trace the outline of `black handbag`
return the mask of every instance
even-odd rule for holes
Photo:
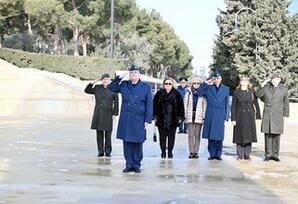
[[[152,125],[153,125],[153,142],[157,142],[157,133],[155,124],[155,120]]]
[[[154,127],[153,136],[153,142],[157,142],[157,138],[156,127]]]

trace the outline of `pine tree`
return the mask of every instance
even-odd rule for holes
[[[57,0],[26,0],[24,4],[24,10],[26,14],[30,17],[31,21],[33,21],[35,26],[33,28],[35,31],[37,33],[45,39],[54,39],[53,48],[52,48],[54,53],[59,54],[63,53],[61,45],[62,45],[61,41],[62,37],[61,34],[61,30],[66,26],[65,14],[66,14],[62,3]],[[51,42],[51,40],[48,41]]]
[[[288,84],[289,73],[290,69],[288,68],[291,56],[291,49],[290,40],[292,37],[290,30],[290,22],[286,12],[290,2],[286,0],[244,0],[240,1],[234,0],[226,0],[227,7],[226,11],[221,11],[217,18],[217,22],[220,29],[220,33],[215,43],[213,54],[214,62],[212,66],[221,68],[224,74],[224,81],[230,86],[235,87],[238,82],[236,77],[240,74],[248,74],[256,86],[257,86],[274,71],[279,70],[286,80],[284,81]],[[242,8],[247,8],[238,13],[237,20],[239,28],[238,32],[234,32],[235,24],[235,14]]]
[[[289,72],[289,76],[287,76],[287,84],[289,85],[290,89],[290,93],[291,97],[296,98],[297,100],[298,96],[298,13],[295,14],[295,15],[291,17],[290,26],[290,30],[289,35],[290,33],[290,38],[289,42],[290,48],[289,62],[287,68],[288,74]]]
[[[219,27],[220,33],[216,40],[215,45],[213,52],[213,56],[214,62],[212,66],[214,68],[222,69],[224,82],[228,85],[232,87],[237,86],[237,80],[239,73],[248,73],[255,64],[256,56],[254,52],[256,47],[256,29],[258,29],[256,26],[255,15],[252,11],[248,10],[244,10],[237,16],[238,25],[240,28],[237,34],[234,30],[235,24],[235,15],[240,9],[245,8],[251,8],[255,11],[254,2],[247,0],[226,0],[227,8],[226,6],[226,11],[221,10],[216,20]]]
[[[27,51],[42,52],[54,54],[69,54],[80,55],[78,54],[97,56],[99,55],[107,57],[109,53],[110,41],[110,24],[111,0],[0,0],[0,44],[12,48],[22,49]],[[144,72],[150,75],[163,77],[167,75],[177,76],[178,75],[184,75],[192,69],[191,61],[192,57],[187,46],[175,33],[173,28],[163,20],[159,13],[155,11],[140,10],[136,4],[136,0],[116,0],[114,10],[114,36],[115,54],[116,58],[124,64],[135,62],[142,66]],[[21,40],[31,33],[32,36],[29,41]],[[28,48],[22,45],[29,45]],[[23,44],[15,46],[21,42]]]

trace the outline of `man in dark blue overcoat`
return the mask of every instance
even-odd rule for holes
[[[146,83],[140,80],[140,74],[138,66],[134,65],[131,65],[129,72],[121,76],[117,76],[111,83],[108,87],[111,91],[121,93],[122,99],[122,103],[117,133],[117,138],[123,140],[123,147],[124,155],[126,162],[126,166],[122,173],[126,173],[131,171],[135,171],[136,173],[140,173],[141,161],[143,157],[143,142],[145,141],[147,124],[152,121],[153,115],[153,106],[152,99],[151,90],[150,86]],[[122,80],[128,73],[129,75],[129,80]]]
[[[219,70],[215,70],[212,75],[212,78],[201,84],[198,91],[201,95],[206,97],[207,101],[207,107],[205,115],[203,131],[202,138],[208,139],[208,150],[210,155],[209,160],[215,160],[213,159],[221,160],[224,136],[225,123],[228,119],[229,92],[229,88],[221,83],[222,81],[221,73]]]

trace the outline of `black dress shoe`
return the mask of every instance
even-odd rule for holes
[[[194,158],[194,154],[192,153],[191,152],[188,158],[190,159]]]
[[[272,157],[273,160],[277,162],[280,162],[280,159],[277,157]]]
[[[122,173],[123,171],[123,173],[127,173],[133,170],[130,168],[125,167],[127,168],[123,169]]]
[[[215,157],[215,159],[221,161],[223,159],[220,157]]]
[[[214,160],[216,158],[214,157],[209,157],[208,160]]]
[[[100,153],[96,156],[99,157],[103,157],[104,155],[104,153]]]
[[[166,158],[166,153],[164,152],[161,153],[161,158]]]
[[[269,161],[271,159],[269,157],[265,157],[263,161]]]
[[[134,171],[136,173],[141,173],[141,172],[140,168],[135,168]]]
[[[196,153],[195,152],[193,158],[197,158],[195,159],[199,158],[199,155]]]
[[[172,159],[173,157],[173,156],[172,152],[168,152],[168,158]]]

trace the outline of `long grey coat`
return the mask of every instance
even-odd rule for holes
[[[284,125],[284,121],[283,117],[289,117],[289,108],[288,89],[285,85],[281,84],[279,84],[276,88],[269,82],[258,92],[258,96],[264,103],[263,117],[262,121],[261,130],[263,133],[282,134],[283,132]]]
[[[94,94],[96,102],[92,121],[91,129],[99,130],[104,131],[112,131],[112,127],[113,122],[112,117],[114,115],[118,115],[118,94],[111,91],[107,88],[106,87],[105,89],[103,85],[95,85],[93,88],[93,84],[89,83],[85,89],[85,92],[89,94]]]

